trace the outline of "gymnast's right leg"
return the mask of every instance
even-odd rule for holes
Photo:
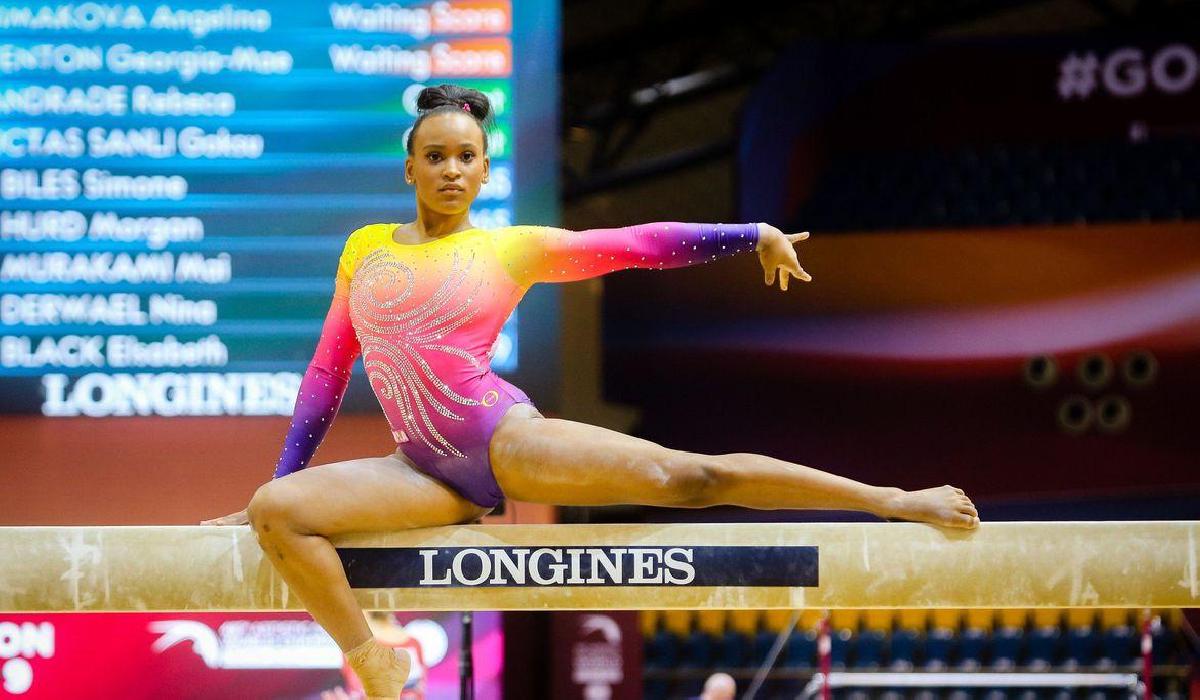
[[[328,537],[350,532],[365,532],[449,525],[474,521],[489,510],[467,501],[444,485],[418,471],[397,454],[387,457],[360,459],[307,468],[260,486],[246,510],[261,547],[277,570],[319,624],[333,637],[362,681],[369,697],[398,697],[408,673],[407,655],[398,656],[375,641],[348,582],[342,564]]]

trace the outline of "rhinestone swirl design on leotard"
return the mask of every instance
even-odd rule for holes
[[[471,322],[480,309],[473,304],[482,282],[482,276],[471,274],[476,258],[472,252],[464,264],[454,250],[450,272],[427,299],[414,303],[412,297],[416,292],[416,277],[413,270],[382,248],[364,256],[351,282],[350,302],[353,321],[362,349],[367,377],[380,400],[394,402],[402,421],[404,434],[410,439],[417,440],[439,455],[464,458],[465,454],[446,439],[438,429],[430,412],[455,422],[465,419],[453,410],[453,405],[478,406],[480,401],[461,394],[448,385],[432,368],[425,355],[430,352],[444,353],[466,361],[480,371],[484,369],[469,352],[441,341],[453,331]]]
[[[755,224],[709,224],[658,222],[621,228],[574,231],[538,225],[463,230],[426,244],[402,245],[390,238],[398,223],[369,224],[352,232],[340,256],[333,297],[312,360],[301,381],[295,411],[275,473],[277,479],[307,467],[332,422],[349,384],[351,369],[361,351],[370,382],[388,418],[396,442],[419,469],[452,485],[479,505],[493,506],[500,490],[492,476],[477,476],[488,465],[488,442],[511,402],[530,400],[491,371],[490,364],[502,326],[524,294],[533,284],[575,281],[629,268],[666,269],[691,265],[757,248],[759,227]]]

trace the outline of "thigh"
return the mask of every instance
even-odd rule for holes
[[[562,419],[548,419],[535,415],[507,415],[492,437],[490,454],[493,471],[506,496],[518,500],[576,506],[629,504],[658,505],[678,505],[681,497],[702,474],[705,456],[666,448],[653,442],[596,426]]]
[[[330,536],[348,532],[379,531],[448,525],[470,522],[486,514],[489,510],[468,501],[443,484],[422,473],[398,455],[352,460],[310,467],[265,484],[255,498],[265,498],[285,512],[290,523],[297,532]]]

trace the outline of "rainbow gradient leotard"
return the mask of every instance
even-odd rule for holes
[[[629,268],[662,269],[696,264],[755,248],[758,238],[757,224],[700,224],[661,222],[621,228],[574,231],[538,226],[517,226],[488,230],[472,228],[421,244],[399,244],[393,238],[396,223],[370,224],[351,233],[340,257],[333,298],[316,351],[300,386],[292,421],[275,473],[277,478],[306,467],[337,413],[355,360],[361,353],[368,379],[382,407],[401,451],[422,471],[448,485],[465,498],[486,508],[496,505],[504,496],[491,470],[488,447],[497,423],[514,403],[532,403],[524,393],[495,374],[490,367],[491,351],[502,326],[525,293],[534,283],[575,281]]]

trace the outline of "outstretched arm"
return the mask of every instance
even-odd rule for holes
[[[705,224],[670,222],[656,222],[626,227],[577,231],[538,226],[518,226],[497,230],[495,240],[498,253],[510,275],[523,287],[538,282],[563,282],[585,279],[624,269],[665,269],[707,262],[718,257],[754,249],[758,239],[758,226],[754,224]]]
[[[348,283],[344,283],[339,276],[337,288],[325,320],[315,353],[300,384],[290,427],[274,472],[274,477],[278,478],[306,467],[332,424],[346,391],[354,362],[361,350],[349,318]]]
[[[510,275],[523,287],[539,282],[564,282],[585,279],[624,269],[665,269],[705,263],[718,258],[752,250],[757,250],[771,285],[774,281],[776,268],[781,268],[802,279],[807,276],[798,265],[791,243],[807,233],[788,237],[767,224],[714,224],[667,222],[657,222],[620,228],[573,231],[553,227],[519,226],[497,230],[494,240],[499,255]],[[781,276],[781,285],[786,288],[786,274]]]

